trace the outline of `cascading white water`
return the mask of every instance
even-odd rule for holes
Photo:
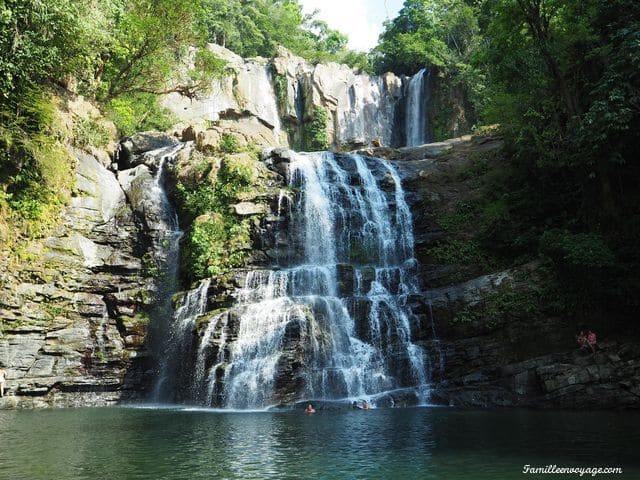
[[[248,272],[244,288],[237,293],[234,335],[218,339],[217,355],[201,388],[206,390],[209,404],[237,408],[262,408],[279,403],[290,403],[308,398],[336,399],[369,397],[398,388],[424,386],[428,380],[426,353],[412,342],[412,318],[406,304],[406,296],[417,291],[411,217],[398,176],[387,161],[354,155],[315,154],[297,154],[290,164],[290,188],[296,195],[289,230],[289,261],[271,269]],[[204,352],[221,320],[218,316],[203,337],[199,352]],[[385,193],[376,178],[390,178],[395,185]],[[200,365],[205,360],[198,355]]]
[[[422,69],[411,78],[407,87],[405,113],[406,146],[414,146],[423,144],[427,142],[428,114],[426,110],[426,100],[424,97],[424,81],[428,74],[426,69]]]
[[[135,194],[150,243],[150,257],[146,258],[147,268],[152,268],[156,276],[155,294],[156,300],[150,313],[152,321],[148,344],[152,354],[157,360],[157,364],[150,399],[156,401],[174,400],[176,390],[185,383],[184,377],[191,379],[191,373],[183,371],[183,361],[188,357],[193,337],[192,333],[195,328],[195,319],[206,310],[206,296],[210,280],[203,280],[198,287],[186,293],[180,306],[174,311],[172,305],[172,296],[178,288],[179,244],[183,233],[180,229],[177,215],[168,197],[165,187],[165,177],[167,164],[171,163],[185,144],[179,144],[145,153],[141,162],[156,170],[153,178],[140,177],[143,181],[138,186]],[[146,171],[149,167],[142,166]]]
[[[166,349],[160,359],[160,369],[153,390],[152,399],[157,401],[175,397],[176,386],[180,388],[189,383],[191,372],[187,369],[183,368],[189,359],[195,327],[195,323],[198,317],[206,312],[207,302],[207,295],[210,284],[210,279],[201,280],[197,287],[186,292],[179,307],[174,312],[172,321],[168,326],[164,343]]]

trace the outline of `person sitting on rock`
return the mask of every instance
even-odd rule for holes
[[[316,411],[311,403],[309,403],[306,408],[305,411],[305,413],[309,414],[316,413]]]

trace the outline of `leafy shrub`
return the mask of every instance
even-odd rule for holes
[[[249,190],[254,178],[253,170],[253,166],[243,161],[239,158],[228,156],[222,161],[215,186],[215,196],[221,203],[226,204],[237,197],[238,194]]]
[[[219,145],[219,149],[224,153],[228,153],[230,154],[235,153],[239,153],[240,149],[238,142],[235,136],[226,133],[222,135]]]
[[[59,209],[68,200],[72,186],[73,178],[72,172],[73,160],[68,151],[56,138],[64,138],[64,133],[54,129],[54,114],[56,106],[52,98],[38,90],[30,90],[21,97],[21,107],[18,113],[0,109],[0,166],[5,174],[0,180],[0,188],[3,192],[3,203],[8,206],[19,230],[30,236],[39,236],[57,223]]]
[[[431,248],[427,252],[436,262],[440,262],[446,264],[462,264],[467,265],[474,264],[483,266],[487,265],[488,261],[487,257],[477,242],[473,241],[459,240],[452,240],[448,242]]]
[[[190,183],[178,183],[177,190],[181,218],[190,221],[195,219],[184,241],[182,258],[184,275],[187,282],[224,273],[231,268],[243,266],[247,252],[251,247],[250,228],[251,224],[249,219],[239,220],[229,207],[237,199],[238,195],[251,189],[254,181],[253,160],[246,154],[228,155],[222,160],[214,185],[207,179]]]
[[[288,92],[287,91],[288,87],[287,80],[286,76],[273,71],[272,75],[274,87],[274,91],[276,96],[278,106],[282,112],[286,105]]]
[[[456,323],[477,322],[481,322],[490,327],[495,326],[509,319],[531,316],[537,313],[539,309],[541,292],[536,289],[529,288],[527,289],[523,288],[503,287],[498,290],[484,297],[480,303],[472,305],[468,305],[456,314],[453,320]]]
[[[91,58],[93,45],[85,40],[89,32],[89,22],[81,17],[87,14],[88,3],[75,0],[57,0],[53,3],[33,0],[9,0],[0,3],[0,78],[0,104],[7,103],[19,106],[26,91],[35,86],[58,80],[71,72],[77,77],[85,74],[87,57]]]
[[[462,229],[470,224],[477,216],[477,205],[466,202],[460,202],[455,206],[455,210],[452,212],[440,215],[437,217],[436,221],[441,228],[446,231],[454,231]]]
[[[329,145],[327,129],[329,117],[328,112],[322,107],[318,106],[314,108],[313,117],[310,123],[304,125],[304,148],[309,151],[320,151],[328,149]]]
[[[463,181],[472,178],[476,178],[486,174],[489,168],[489,159],[484,156],[476,156],[473,158],[471,158],[470,162],[457,170],[456,175],[457,179]]]
[[[608,268],[614,265],[616,260],[614,255],[602,237],[594,233],[573,233],[567,230],[554,229],[544,232],[540,239],[540,246],[541,252],[548,256],[560,269],[570,271],[575,274],[590,272]]]
[[[105,126],[100,124],[96,119],[90,118],[79,118],[74,124],[73,135],[77,146],[84,147],[91,145],[99,148],[107,146],[107,145],[111,139],[111,134]]]
[[[118,132],[121,136],[129,136],[139,131],[152,130],[158,130],[163,131],[169,129],[175,122],[175,120],[170,112],[159,105],[157,95],[143,93],[125,95],[113,99],[107,104],[105,113],[109,119],[113,121],[117,128]]]
[[[196,219],[188,235],[183,254],[183,259],[190,275],[195,279],[219,275],[225,273],[228,269],[243,265],[246,251],[251,248],[250,237],[250,225],[248,220],[244,220],[238,223],[236,219],[213,213]]]
[[[49,137],[39,136],[23,144],[24,152],[28,157],[28,163],[17,173],[10,178],[7,191],[10,196],[9,205],[18,217],[25,222],[22,226],[24,232],[31,237],[36,237],[41,235],[58,222],[60,208],[68,201],[74,177],[72,173],[72,160],[66,148],[52,141]]]
[[[190,221],[207,212],[215,210],[218,204],[213,186],[209,184],[205,183],[195,186],[188,186],[179,181],[176,186],[178,196],[180,203],[180,215],[183,220]]]

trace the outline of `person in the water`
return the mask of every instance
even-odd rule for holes
[[[363,400],[363,402],[362,409],[367,410],[371,409],[371,407],[367,400]]]
[[[312,414],[312,413],[316,413],[316,411],[311,403],[309,403],[306,408],[305,411],[305,413]]]

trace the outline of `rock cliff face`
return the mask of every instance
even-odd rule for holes
[[[33,243],[11,263],[6,257],[2,270],[0,296],[0,317],[2,321],[2,335],[0,339],[0,361],[8,370],[8,396],[0,401],[0,407],[26,407],[110,404],[120,399],[127,370],[140,352],[146,332],[146,318],[136,315],[153,287],[142,275],[141,255],[143,249],[137,220],[115,175],[87,153],[76,151],[76,193],[68,207],[63,210],[60,227],[48,238]]]
[[[329,114],[325,127],[328,145],[336,147],[350,147],[365,146],[375,143],[385,145],[400,145],[404,140],[398,131],[402,126],[402,119],[398,112],[403,95],[403,80],[390,73],[377,77],[355,72],[347,66],[333,63],[313,65],[283,49],[275,59],[268,60],[260,58],[245,60],[220,46],[208,45],[214,53],[227,61],[233,73],[213,82],[211,93],[194,101],[175,93],[166,96],[163,104],[174,113],[184,125],[195,125],[200,128],[214,126],[222,131],[231,128],[246,130],[248,135],[260,139],[262,145],[284,145],[305,149],[308,128],[320,108]]]

